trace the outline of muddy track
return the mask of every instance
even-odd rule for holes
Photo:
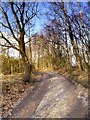
[[[88,108],[88,90],[83,87],[80,85],[76,84],[72,84],[72,82],[71,82],[61,75],[54,73],[49,72],[47,73],[41,73],[41,79],[37,81],[37,82],[34,89],[11,111],[11,114],[6,117],[9,118],[85,118],[87,114]]]

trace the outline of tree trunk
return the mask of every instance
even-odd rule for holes
[[[32,82],[31,74],[32,70],[32,67],[30,63],[26,63],[25,61],[24,66],[24,72],[23,81],[26,82]]]
[[[31,42],[29,40],[29,44],[30,52],[30,56],[29,57],[31,65],[32,63],[32,51],[31,46]]]
[[[24,38],[24,34],[22,32],[20,35],[20,40],[19,44],[20,52],[22,59],[24,67],[24,72],[23,81],[26,82],[32,82],[31,75],[32,70],[32,66],[29,62],[28,57],[26,55],[25,47]]]

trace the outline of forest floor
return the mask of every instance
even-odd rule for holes
[[[78,118],[82,118],[86,116],[88,109],[88,89],[85,88],[81,85],[71,81],[63,76],[55,72],[34,72],[34,73],[32,76],[35,82],[32,84],[24,84],[22,81],[22,74],[18,74],[10,76],[8,75],[4,76],[3,78],[2,91],[3,89],[2,103],[2,116],[6,118],[8,114],[8,117],[19,118],[31,118],[29,117],[36,118]]]
[[[0,112],[1,112],[0,114],[2,114],[2,116],[6,116],[16,105],[17,104],[24,98],[22,97],[24,97],[34,88],[35,84],[33,83],[27,83],[25,84],[22,80],[22,78],[23,74],[21,73],[15,73],[17,74],[5,75],[1,75],[0,80],[0,92],[3,94],[0,94],[0,105],[2,108],[2,110]],[[34,72],[34,74],[32,74],[33,81],[34,79],[35,81],[37,77],[37,80],[41,78],[39,77],[41,77],[39,73]]]

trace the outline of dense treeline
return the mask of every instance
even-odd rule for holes
[[[20,73],[24,71],[23,68],[22,60],[21,59],[8,56],[4,55],[0,55],[2,63],[1,67],[2,67],[1,71],[4,75],[7,74]]]
[[[72,67],[74,67],[81,71],[87,71],[89,66],[89,37],[88,39],[89,33],[89,26],[87,14],[83,12],[84,7],[83,6],[81,3],[67,3],[69,8],[68,10],[66,7],[66,3],[62,2],[63,3],[58,3],[58,2],[56,3],[50,3],[50,9],[52,14],[48,13],[47,16],[49,23],[44,26],[44,32],[38,35],[39,34],[35,34],[32,38],[32,49],[34,56],[36,59],[36,63],[37,63],[36,67],[42,69],[51,69],[49,68],[56,69],[60,69],[64,68],[67,70],[72,70]],[[87,3],[87,7],[89,7],[88,5]],[[77,8],[76,6],[77,4]],[[78,12],[77,10],[78,8]],[[33,48],[34,46],[34,50]],[[81,10],[83,11],[80,11]]]

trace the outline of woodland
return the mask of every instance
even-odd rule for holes
[[[38,76],[33,73],[35,72],[46,71],[56,71],[59,73],[64,75],[64,76],[73,78],[76,81],[80,83],[86,87],[88,87],[89,81],[88,83],[89,75],[89,70],[90,64],[89,60],[90,54],[89,55],[90,49],[90,30],[89,32],[90,26],[90,2],[65,2],[61,1],[63,2],[48,2],[44,3],[34,2],[1,2],[0,7],[1,14],[0,15],[0,50],[0,70],[2,78],[2,80],[1,80],[4,85],[3,90],[4,92],[8,91],[10,86],[9,86],[12,82],[14,78],[12,80],[12,76],[16,77],[17,75],[17,81],[24,81],[24,87],[26,83],[27,87],[29,83],[32,85],[36,79],[32,77],[36,77]],[[35,23],[36,21],[41,19],[42,18],[46,20],[46,22],[41,24],[41,30],[36,32],[33,32],[35,27],[37,23]],[[18,51],[17,57],[16,55],[10,56],[10,50]],[[7,78],[10,77],[10,79],[9,84]],[[15,79],[14,81],[13,85],[14,83],[15,85]],[[27,40],[24,39],[27,38]]]

